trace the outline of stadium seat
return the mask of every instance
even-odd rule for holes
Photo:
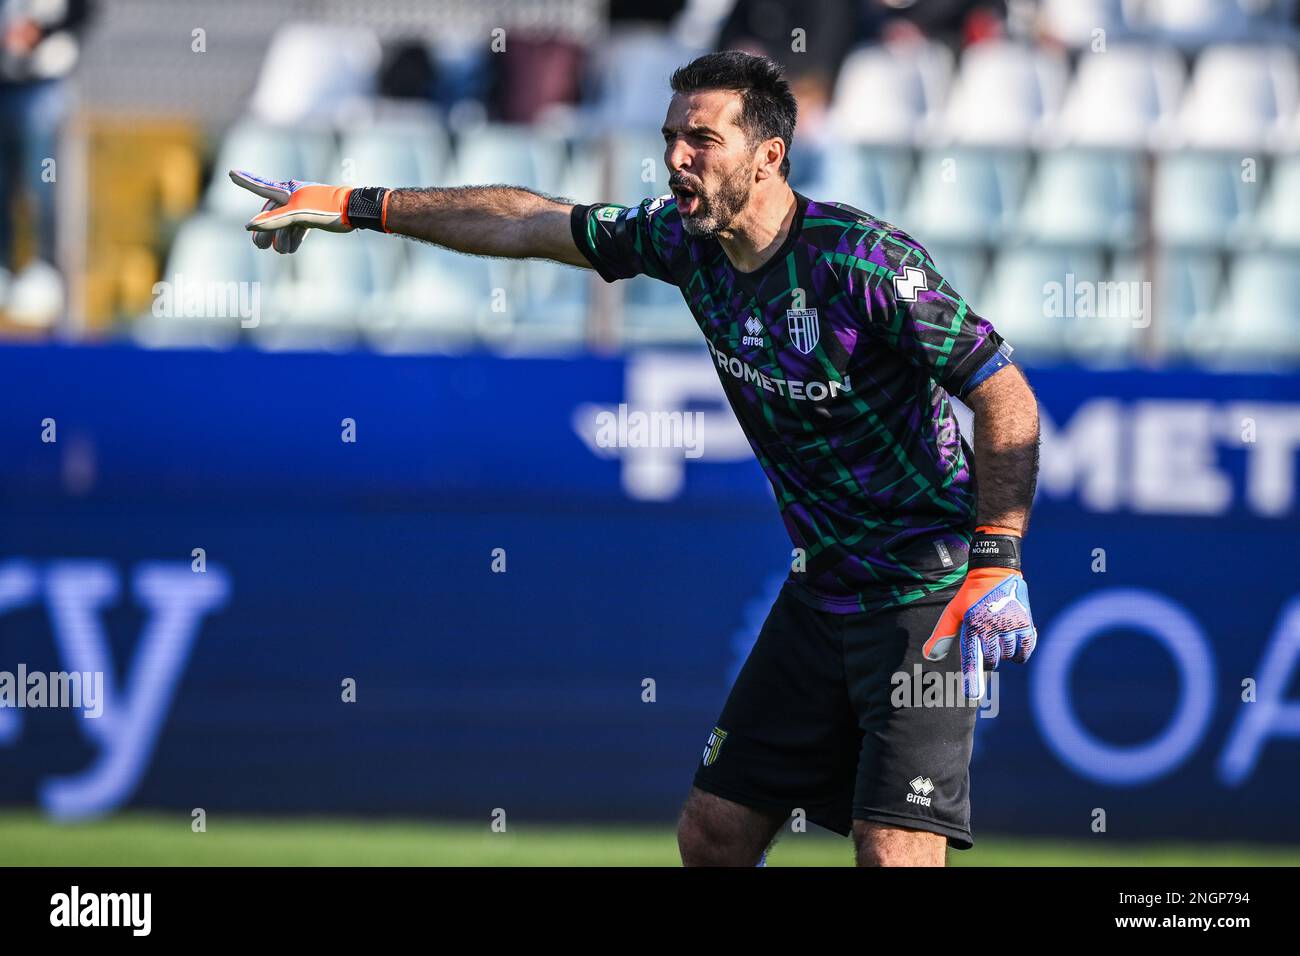
[[[500,312],[493,312],[493,304],[507,310],[511,303],[510,289],[502,277],[501,261],[462,255],[450,250],[424,243],[408,243],[405,247],[410,264],[393,286],[381,293],[362,314],[364,336],[376,350],[388,353],[426,352],[459,353],[474,347],[478,343],[480,323],[510,321]],[[505,296],[494,299],[494,290],[505,289]]]
[[[1230,265],[1226,289],[1213,323],[1190,329],[1184,343],[1186,351],[1208,367],[1219,369],[1255,369],[1280,371],[1293,368],[1300,357],[1300,260],[1292,253],[1271,251],[1238,255]]]
[[[1103,31],[1108,44],[1120,40],[1131,34],[1132,28],[1126,15],[1124,0],[1040,0],[1039,18],[1041,27],[1054,38],[1073,49],[1089,49],[1095,40],[1097,30]]]
[[[680,290],[674,286],[645,276],[641,276],[621,283],[624,294],[622,314],[623,319],[622,338],[625,343],[633,346],[650,345],[695,344],[701,339],[699,328],[684,300]]]
[[[923,244],[937,270],[951,288],[981,314],[982,295],[987,274],[988,257],[983,247],[978,245],[937,241]]]
[[[1038,244],[1005,248],[997,256],[989,283],[980,300],[984,314],[1017,351],[1017,358],[1040,362],[1060,361],[1072,352],[1070,340],[1076,317],[1070,314],[1075,311],[1081,282],[1097,282],[1104,277],[1102,251],[1097,247],[1078,249]]]
[[[1153,289],[1145,270],[1143,259],[1134,252],[1121,252],[1116,254],[1109,270],[1102,275],[1091,296],[1091,307],[1086,310],[1079,309],[1076,300],[1076,315],[1066,321],[1066,345],[1070,356],[1083,365],[1093,368],[1118,368],[1130,365],[1154,321]]]
[[[661,134],[652,130],[636,132],[626,131],[614,133],[608,141],[609,181],[609,201],[627,205],[635,205],[645,198],[668,194],[668,172],[665,162],[665,143]]]
[[[341,170],[336,164],[333,134],[322,127],[280,127],[245,119],[234,125],[223,138],[213,167],[212,178],[205,195],[204,205],[209,211],[234,220],[248,220],[261,208],[257,197],[234,185],[226,175],[229,169],[242,169],[273,178],[296,178],[300,180],[334,182],[340,178]]]
[[[1288,155],[1278,159],[1272,171],[1266,191],[1253,227],[1255,233],[1263,242],[1279,248],[1300,249],[1300,156]]]
[[[1068,69],[1063,56],[1057,53],[1008,42],[985,42],[967,48],[963,54],[958,75],[945,112],[943,130],[959,142],[974,145],[1017,146],[1035,141],[1052,122],[1062,103]]]
[[[132,332],[137,342],[148,347],[203,347],[220,348],[232,346],[241,336],[240,301],[257,305],[260,314],[265,312],[263,276],[258,267],[255,248],[246,233],[217,217],[199,215],[184,223],[173,243],[162,278],[169,286],[170,300],[155,295],[154,307],[135,322]],[[195,296],[195,307],[187,310],[185,300],[190,295]],[[197,315],[185,315],[186,311],[202,312]]]
[[[522,264],[521,285],[524,297],[519,310],[512,313],[513,323],[507,328],[502,324],[484,329],[484,339],[500,353],[507,355],[526,355],[568,353],[580,349],[585,345],[589,282],[593,272],[545,261],[529,261]]]
[[[1155,282],[1157,334],[1162,353],[1174,359],[1185,358],[1190,354],[1189,346],[1197,335],[1212,327],[1217,320],[1217,311],[1224,284],[1222,256],[1216,251],[1168,249],[1157,257]]]
[[[1046,242],[1132,246],[1140,240],[1138,213],[1139,181],[1139,159],[1132,153],[1069,149],[1039,153],[1038,167],[1029,187],[1019,218],[1019,233],[1024,236]]]
[[[1015,151],[959,148],[946,150],[932,150],[922,157],[908,200],[897,224],[924,243],[934,240],[974,243],[996,242],[1011,230],[1023,190],[1029,163],[1027,154]]]
[[[599,87],[598,100],[593,110],[592,126],[597,128],[639,130],[660,128],[671,93],[669,79],[675,70],[703,51],[686,46],[657,29],[622,29],[598,44],[592,50],[592,68]]]
[[[1145,0],[1142,6],[1142,28],[1167,43],[1172,43],[1194,51],[1212,42],[1275,38],[1286,29],[1282,3],[1263,3],[1256,0]]]
[[[606,151],[602,140],[583,138],[571,143],[568,158],[561,174],[558,192],[560,196],[577,203],[590,205],[605,202],[617,202],[605,185],[605,173]]]
[[[1290,126],[1297,108],[1297,77],[1296,54],[1284,48],[1247,45],[1222,45],[1208,48],[1198,57],[1178,120],[1178,132],[1188,145],[1208,149],[1258,149],[1282,145],[1291,131]]]
[[[269,349],[313,349],[340,350],[356,344],[362,315],[374,305],[377,298],[398,281],[401,257],[399,240],[368,231],[344,237],[325,234],[310,235],[292,258],[263,253],[271,267],[281,272],[291,258],[295,270],[275,291],[272,310],[249,335],[261,347]]]
[[[379,41],[371,30],[357,24],[294,23],[283,26],[274,34],[250,102],[250,112],[256,117],[273,124],[296,124],[308,121],[333,122],[374,94],[381,53]]]
[[[1170,138],[1185,80],[1183,64],[1179,56],[1167,48],[1130,45],[1107,47],[1105,52],[1083,52],[1059,118],[1059,131],[1065,140],[1078,145],[1138,149],[1163,143]]]
[[[911,180],[913,162],[910,150],[878,146],[850,145],[831,147],[816,179],[803,185],[801,191],[812,198],[824,201],[845,203],[869,214],[892,222],[902,215],[908,185]]]
[[[1260,186],[1243,181],[1242,157],[1234,154],[1208,153],[1178,153],[1161,156],[1155,168],[1152,199],[1153,230],[1157,239],[1175,246],[1225,247],[1246,237],[1248,220]]]
[[[449,160],[450,147],[445,129],[430,117],[428,122],[379,122],[370,126],[349,129],[343,137],[339,150],[340,163],[345,172],[342,181],[358,185],[411,186],[442,185]]]
[[[561,171],[564,165],[564,145],[561,140],[537,133],[527,127],[504,124],[488,124],[461,132],[457,145],[455,161],[449,179],[449,185],[505,184],[541,190],[550,193],[558,191]]]
[[[853,50],[845,59],[836,82],[829,117],[830,136],[837,141],[909,145],[927,135],[947,94],[953,68],[953,58],[947,48],[937,43],[924,43],[890,46],[874,45]]]

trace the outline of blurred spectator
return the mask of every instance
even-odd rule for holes
[[[1002,37],[1007,16],[1007,0],[867,0],[862,6],[862,32],[865,39],[892,43],[924,38],[928,38],[944,44],[955,53],[972,44]]]
[[[11,318],[42,324],[52,321],[62,309],[62,289],[53,265],[57,255],[54,171],[49,163],[56,155],[58,135],[68,107],[66,80],[79,59],[79,32],[89,14],[89,0],[0,0],[0,28],[3,32],[3,47],[0,51],[0,278],[8,279],[8,271],[19,265],[14,260],[18,197],[23,196],[29,207],[36,256],[11,283],[4,303]]]

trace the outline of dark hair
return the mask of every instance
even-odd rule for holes
[[[786,153],[779,170],[783,178],[788,178],[790,165],[789,154],[797,117],[797,104],[781,65],[772,59],[739,51],[724,51],[703,55],[672,73],[670,84],[674,93],[689,93],[712,90],[728,90],[742,93],[742,106],[738,124],[751,143],[779,137],[785,145]]]

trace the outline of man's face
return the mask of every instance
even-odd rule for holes
[[[738,123],[742,105],[740,93],[726,91],[707,91],[673,95],[664,125],[665,162],[670,172],[669,186],[675,197],[685,232],[698,236],[712,236],[727,228],[747,203],[754,180],[755,155]]]

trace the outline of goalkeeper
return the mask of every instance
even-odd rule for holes
[[[860,865],[943,865],[947,847],[971,847],[969,766],[974,725],[987,668],[1028,659],[1037,641],[1019,554],[1037,478],[1037,404],[1005,341],[941,276],[924,248],[901,230],[857,209],[800,195],[787,182],[797,105],[778,65],[763,57],[727,51],[701,57],[675,72],[663,132],[670,194],[635,205],[575,205],[509,186],[404,189],[333,187],[231,171],[232,180],[267,201],[247,225],[259,247],[292,253],[310,230],[370,229],[415,238],[473,255],[543,259],[595,270],[608,282],[643,274],[678,287],[703,335],[727,397],[771,484],[796,552],[792,570],[710,734],[679,822],[678,842],[686,864],[754,865],[796,808],[818,825],[853,837]],[[928,706],[895,706],[891,693],[898,675],[908,680],[918,669],[962,690]],[[974,452],[960,436],[949,395],[965,400],[975,415]]]

